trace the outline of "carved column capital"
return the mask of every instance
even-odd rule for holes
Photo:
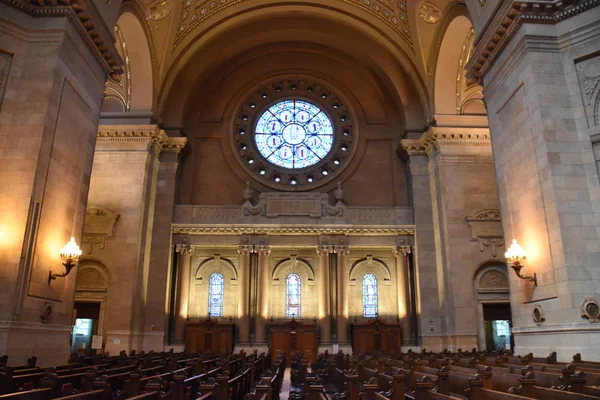
[[[407,256],[407,255],[412,253],[413,249],[413,246],[409,245],[399,245],[395,247],[393,251],[396,256]]]
[[[185,254],[192,254],[195,248],[191,244],[190,235],[176,235],[174,239],[173,247],[174,251],[182,255]]]

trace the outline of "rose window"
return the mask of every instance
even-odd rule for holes
[[[267,109],[259,118],[256,126],[254,139],[259,152],[267,161],[278,166],[289,169],[301,169],[317,164],[330,153],[334,140],[334,131],[331,121],[323,111],[313,104],[299,100],[286,100],[277,103]]]
[[[251,93],[241,105],[234,121],[234,144],[238,159],[246,171],[255,179],[265,185],[280,190],[307,190],[324,185],[337,179],[354,155],[357,133],[351,111],[340,96],[330,89],[319,84],[301,80],[285,80],[271,83]]]

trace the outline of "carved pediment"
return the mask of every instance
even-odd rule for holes
[[[99,235],[111,237],[114,236],[115,226],[119,216],[119,214],[109,209],[101,207],[93,208],[87,208],[84,223],[84,235]]]
[[[465,217],[470,229],[470,241],[480,243],[480,249],[483,253],[485,247],[491,246],[493,257],[496,257],[496,247],[504,245],[503,229],[499,210],[495,209],[486,209],[475,212],[472,216]]]

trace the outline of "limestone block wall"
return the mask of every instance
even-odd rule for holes
[[[82,263],[89,259],[96,260],[106,267],[110,278],[104,317],[103,332],[105,343],[105,350],[114,355],[122,350],[143,349],[143,331],[150,331],[157,318],[164,318],[155,314],[145,319],[144,306],[148,294],[149,268],[155,194],[156,190],[160,148],[156,142],[156,135],[160,133],[154,126],[100,129],[89,192],[89,208],[106,208],[119,215],[114,228],[114,236],[106,237],[104,248],[87,244],[83,246],[84,253]],[[131,133],[117,138],[111,134],[118,131]],[[94,233],[84,232],[91,240],[95,237]]]
[[[594,94],[590,84],[597,72],[587,68],[587,77],[578,76],[580,67],[597,55],[600,30],[600,9],[596,7],[549,26],[526,24],[521,27],[487,73],[484,79],[504,229],[507,238],[516,238],[528,253],[524,274],[537,274],[538,287],[510,275],[511,296],[516,347],[519,353],[557,351],[559,359],[569,359],[574,352],[582,352],[590,359],[598,359],[598,326],[581,317],[580,308],[588,298],[598,298],[600,287],[599,204],[600,193],[598,175],[590,136],[594,131],[587,114],[591,109],[584,104]],[[532,317],[532,311],[537,304],[545,311],[545,323],[536,323]]]
[[[0,229],[3,233],[0,249],[0,283],[5,289],[0,294],[0,353],[9,354],[11,364],[19,364],[32,354],[40,354],[40,365],[66,361],[68,355],[75,274],[48,284],[49,271],[64,273],[59,256],[62,247],[72,235],[80,243],[95,141],[95,135],[103,89],[105,74],[76,29],[66,17],[36,18],[0,3],[0,47],[2,51],[4,80],[0,84],[0,170]],[[40,312],[45,303],[53,308],[52,316],[41,324]]]

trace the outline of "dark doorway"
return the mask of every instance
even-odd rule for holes
[[[509,303],[497,303],[487,304],[483,303],[483,308],[485,332],[486,344],[486,350],[489,351],[511,349],[513,348],[513,341],[511,329],[512,327],[512,317]]]
[[[80,302],[76,301],[74,307],[74,322],[71,340],[71,352],[87,356],[96,354],[96,350],[92,350],[92,340],[93,336],[98,334],[98,328],[100,316],[100,302]]]

